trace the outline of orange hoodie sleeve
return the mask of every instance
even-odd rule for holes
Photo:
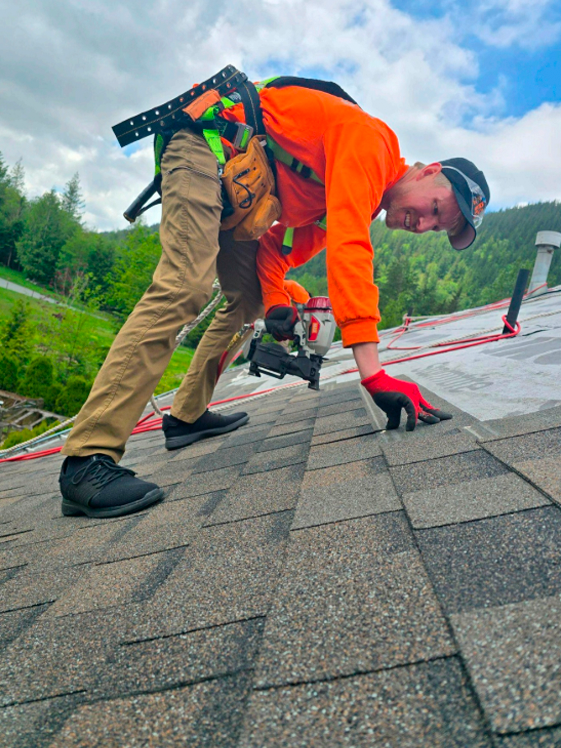
[[[337,323],[342,332],[343,345],[347,347],[364,342],[378,342],[377,324],[380,320],[378,305],[379,293],[373,279],[373,251],[369,231],[372,217],[379,207],[385,189],[395,171],[394,154],[384,135],[377,128],[375,119],[372,123],[356,124],[353,128],[345,124],[337,124],[327,129],[324,138],[326,162],[327,246],[326,261],[329,293]]]
[[[284,282],[284,289],[289,295],[292,301],[297,304],[306,304],[310,298],[310,295],[304,287],[295,280],[285,279]]]
[[[294,234],[292,252],[287,256],[283,256],[281,248],[286,228],[277,223],[260,239],[257,257],[257,270],[262,290],[265,313],[272,307],[278,305],[291,305],[291,297],[284,287],[285,275],[291,267],[298,267],[306,262],[325,248],[326,232],[313,224],[295,229]]]

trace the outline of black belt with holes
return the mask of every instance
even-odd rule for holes
[[[210,89],[215,89],[221,96],[225,96],[247,80],[247,75],[229,64],[215,75],[194,88],[160,106],[131,117],[116,125],[112,129],[121,147],[153,134],[166,131],[174,131],[193,123],[183,110],[191,102]]]

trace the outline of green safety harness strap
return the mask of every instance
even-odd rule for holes
[[[336,88],[327,92],[355,102],[334,84],[294,78],[274,76],[254,85],[245,80],[236,81],[235,92],[222,97],[220,102],[208,108],[196,123],[222,170],[227,161],[222,139],[228,141],[238,150],[245,150],[252,136],[266,134],[259,103],[259,92],[267,86],[303,85],[320,90],[327,90],[321,86],[332,86]],[[318,184],[324,186],[322,179],[308,166],[294,157],[267,134],[265,150],[274,172],[274,159],[284,164],[305,179],[310,179]],[[154,141],[155,177],[161,179],[161,160],[163,153],[173,133],[157,133]],[[224,110],[239,103],[243,103],[246,122],[231,122],[220,116]],[[294,228],[286,228],[283,240],[282,253],[288,256],[293,250]],[[325,231],[327,227],[326,215],[320,220],[314,224]]]
[[[277,160],[283,163],[301,176],[306,179],[311,179],[323,186],[324,184],[319,176],[307,166],[295,158],[284,149],[269,136],[267,136],[267,142]]]
[[[276,159],[287,166],[293,171],[305,179],[310,179],[323,186],[324,184],[320,177],[310,168],[294,157],[290,154],[267,134],[267,142]],[[285,232],[281,249],[283,255],[287,256],[292,252],[294,233],[294,228],[288,228]],[[314,224],[326,232],[327,227],[327,215],[320,220],[316,221]]]

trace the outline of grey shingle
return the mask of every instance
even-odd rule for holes
[[[258,453],[254,454],[242,471],[242,474],[246,474],[259,473],[299,464],[307,462],[309,449],[307,443],[303,443]]]
[[[417,554],[411,547],[412,539],[401,514],[394,513],[293,532],[282,578],[269,614],[260,653],[257,687],[320,679],[387,667],[451,653],[454,649],[437,601]]]
[[[547,430],[497,441],[487,442],[485,448],[500,459],[510,464],[523,461],[561,456],[561,428]]]
[[[358,380],[357,380],[348,384],[341,384],[335,385],[331,382],[329,386],[324,385],[320,391],[320,406],[326,406],[333,405],[338,403],[356,399],[360,397],[360,386]]]
[[[476,608],[491,607],[561,593],[561,568],[558,562],[561,543],[561,513],[557,507],[546,507],[514,514],[458,525],[417,531],[416,535],[426,565],[441,602],[451,614]]]
[[[101,550],[95,558],[99,561],[114,561],[142,555],[155,553],[187,545],[195,538],[199,529],[210,517],[223,498],[225,492],[222,491],[172,502],[164,501],[138,516],[125,528],[122,536],[107,548]]]
[[[395,482],[397,491],[400,495],[426,489],[428,487],[436,487],[457,484],[475,479],[490,478],[508,473],[507,468],[482,450],[478,450],[401,466],[391,467],[390,471]]]
[[[338,465],[381,455],[381,450],[373,434],[319,446],[311,448],[307,465],[307,469],[311,470]]]
[[[318,410],[317,406],[311,407],[307,407],[281,414],[275,421],[276,425],[280,425],[292,423],[297,423],[304,419],[315,418]]]
[[[253,692],[239,748],[374,748],[491,748],[475,702],[457,661],[453,658],[329,682],[317,683]]]
[[[64,594],[65,590],[80,579],[84,572],[83,567],[28,570],[26,566],[21,568],[15,575],[1,585],[2,593],[0,600],[0,612],[14,610],[55,601]]]
[[[389,466],[402,465],[434,459],[465,452],[473,451],[479,449],[474,437],[462,432],[442,435],[440,430],[429,439],[406,440],[389,442],[380,438],[380,445]]]
[[[81,694],[76,696],[63,696],[0,709],[0,748],[41,748],[50,744],[53,737],[76,708],[85,700]]]
[[[365,410],[362,406],[362,399],[356,409],[322,417],[321,411],[316,420],[314,430],[314,436],[318,436],[355,427],[370,425],[370,420]]]
[[[147,586],[153,586],[154,582],[164,571],[169,561],[169,554],[164,552],[141,557],[88,567],[78,582],[65,592],[49,610],[48,616],[63,616],[140,601],[148,595]]]
[[[145,602],[143,619],[135,623],[132,638],[146,638],[181,633],[195,628],[231,622],[251,617],[266,615],[274,592],[279,567],[282,562],[292,517],[291,511],[202,529],[195,542],[186,549],[183,558],[151,600]]]
[[[312,429],[308,430],[301,430],[294,433],[281,436],[277,436],[263,439],[260,444],[258,451],[263,452],[271,450],[276,450],[285,447],[301,444],[309,445],[312,435]]]
[[[343,429],[312,437],[311,446],[317,446],[334,442],[348,439],[373,433],[373,428],[369,423],[366,425]]]
[[[299,431],[307,430],[314,427],[315,420],[315,416],[313,417],[309,417],[296,422],[291,422],[272,426],[268,434],[269,438],[295,433]]]
[[[413,493],[403,494],[404,505],[414,527],[418,528],[439,526],[470,521],[547,505],[551,502],[522,479],[511,473],[488,478],[421,490]]]
[[[318,411],[318,419],[330,418],[337,415],[341,416],[350,415],[356,411],[361,411],[361,413],[354,418],[358,418],[365,415],[363,399],[357,393],[354,398],[330,404],[321,405]]]
[[[451,618],[462,653],[481,703],[494,730],[501,733],[514,732],[558,725],[561,720],[561,599],[556,596],[456,615]]]
[[[267,424],[271,426],[276,423],[278,419],[282,417],[282,408],[278,412],[271,412],[264,414],[252,416],[250,422],[253,426],[262,426]]]
[[[122,537],[130,527],[131,521],[135,523],[136,519],[125,518],[120,521],[103,524],[86,525],[78,528],[65,537],[47,543],[43,543],[40,554],[35,554],[34,565],[46,568],[61,566],[75,566],[99,560],[104,560],[104,552],[114,544],[119,543]]]
[[[290,410],[303,410],[309,408],[318,406],[320,393],[310,390],[308,391],[304,390],[297,389],[293,390],[302,393],[291,398],[290,399],[285,407],[287,411]]]
[[[557,456],[544,459],[523,461],[524,462],[514,462],[512,466],[550,496],[556,502],[561,503],[561,459]]]
[[[230,748],[241,726],[244,705],[249,689],[249,678],[245,673],[161,693],[135,696],[92,704],[79,707],[69,719],[50,748],[57,748],[63,744],[66,748],[88,748],[122,745],[125,734],[127,748],[145,748],[147,744],[147,724],[150,732],[150,743],[157,739],[157,744],[163,748],[183,747],[198,748],[211,745],[215,748]]]
[[[396,493],[389,473],[385,470],[380,469],[379,458],[349,463],[344,470],[337,466],[307,472],[302,487],[301,497],[298,504],[293,525],[293,529],[329,523],[352,518],[402,509],[402,504]]]
[[[199,680],[213,678],[252,667],[263,630],[264,619],[255,619],[194,631],[181,635],[130,643],[116,647],[111,654],[111,667],[104,671],[98,689],[107,694],[122,695],[133,692],[162,690],[175,686]]]
[[[230,522],[289,509],[293,509],[296,505],[304,472],[305,464],[301,464],[270,471],[241,476],[226,494],[220,504],[208,519],[205,524],[209,525]]]
[[[9,643],[24,633],[26,629],[30,627],[40,615],[48,609],[47,604],[0,614],[0,649],[4,649]]]
[[[11,542],[4,545],[0,545],[0,570],[12,569],[25,566],[31,561],[35,560],[35,552],[38,547],[32,544],[27,546],[14,546]]]
[[[151,460],[149,456],[144,458],[139,462],[135,460],[134,471],[137,476],[145,480],[152,481],[152,474],[158,474],[159,479],[163,481],[163,479],[159,472],[162,468],[166,468],[170,458],[164,454],[159,460]],[[168,481],[165,485],[171,485],[172,481]],[[185,466],[183,468],[179,468],[186,470]]]
[[[236,431],[228,437],[226,447],[229,448],[251,443],[254,442],[260,442],[265,438],[271,429],[271,425],[267,424],[264,426],[260,426],[253,428],[243,428]]]
[[[206,438],[180,449],[167,451],[172,463],[190,460],[194,460],[198,457],[200,457],[214,453],[220,448],[224,446],[227,438],[216,436]]]
[[[503,438],[531,433],[561,426],[561,405],[557,405],[546,410],[525,414],[524,417],[512,416],[484,422],[485,433],[481,435],[481,440],[485,442]]]
[[[252,443],[230,448],[223,448],[210,455],[204,456],[197,460],[192,470],[193,474],[205,473],[237,465],[242,465],[248,462],[257,448],[257,443]]]
[[[519,734],[500,736],[495,736],[494,741],[495,748],[561,748],[561,727],[539,730],[534,730]]]
[[[84,690],[94,691],[102,673],[107,669],[109,655],[123,634],[122,615],[120,619],[115,625],[111,616],[96,613],[53,619],[44,614],[7,647],[0,659],[0,691],[2,704],[18,703],[54,697],[58,695]]]
[[[240,465],[236,467],[226,467],[208,471],[202,478],[199,473],[188,476],[186,480],[170,489],[166,495],[166,501],[174,501],[192,497],[217,491],[227,489],[235,482],[239,474]]]

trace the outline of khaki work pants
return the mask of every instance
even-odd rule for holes
[[[175,417],[191,423],[204,413],[215,387],[220,359],[235,333],[246,323],[251,322],[263,314],[261,291],[256,270],[257,241],[235,242],[231,231],[219,233],[222,204],[216,161],[202,136],[183,129],[175,135],[167,147],[162,160],[162,213],[160,236],[163,251],[151,284],[119,332],[99,373],[62,451],[65,455],[85,456],[104,452],[117,461],[123,456],[126,442],[166,368],[173,353],[175,338],[180,328],[194,319],[211,297],[213,280],[217,275],[227,302],[217,313],[198,346],[189,370],[175,397],[171,411]]]

